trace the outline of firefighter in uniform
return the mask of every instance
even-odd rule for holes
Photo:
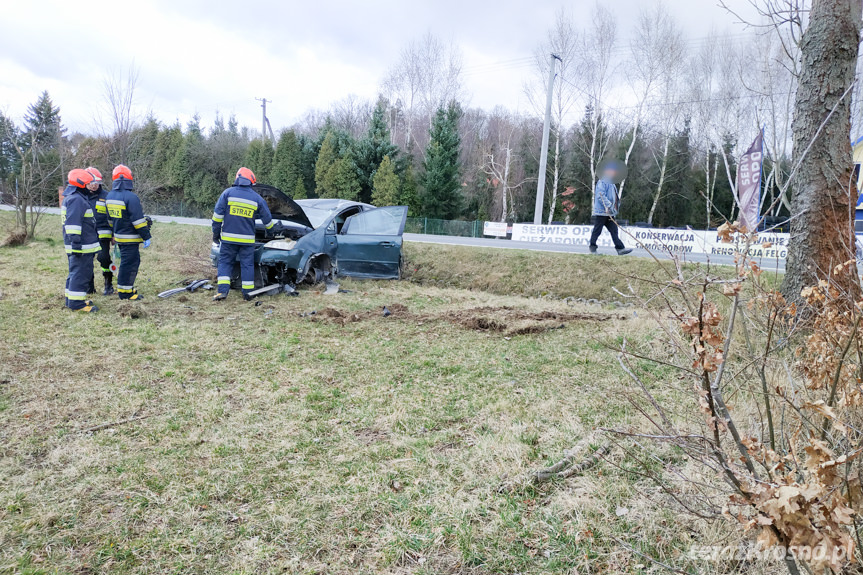
[[[65,298],[65,306],[73,310],[88,313],[98,311],[98,307],[87,299],[87,292],[92,275],[94,254],[99,251],[99,245],[94,213],[90,203],[87,187],[93,180],[93,176],[84,169],[72,169],[67,178],[69,185],[65,190],[61,213],[63,224],[64,247],[68,257],[68,265],[69,273],[66,281]]]
[[[260,219],[268,232],[272,230],[275,223],[266,202],[251,186],[257,182],[254,173],[246,167],[241,167],[237,172],[234,185],[223,192],[219,198],[215,207],[212,226],[213,242],[220,245],[220,253],[218,265],[218,293],[213,297],[214,301],[224,300],[228,294],[235,262],[239,259],[243,297],[247,300],[251,299],[249,292],[254,290],[255,219]]]
[[[94,181],[86,187],[91,192],[90,201],[94,211],[100,248],[96,258],[100,265],[104,282],[103,297],[115,293],[113,287],[113,274],[111,270],[111,244],[113,235],[107,214],[106,201],[108,193],[103,184],[103,179],[100,171],[94,167],[85,168],[94,177]],[[94,279],[91,279],[90,289],[88,293],[96,293]]]
[[[144,215],[141,203],[137,195],[132,191],[133,179],[131,170],[126,165],[119,165],[113,169],[112,178],[113,182],[112,189],[105,201],[109,220],[114,240],[120,248],[120,263],[117,280],[117,290],[120,300],[142,300],[134,286],[140,263],[139,245],[148,248],[151,244],[151,236],[148,222]]]

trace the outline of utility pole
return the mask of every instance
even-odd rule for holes
[[[561,60],[559,56],[552,53],[550,56],[550,67],[547,94],[547,98],[540,159],[534,219],[534,225],[540,225],[542,222],[546,178],[551,112],[553,97],[553,91],[555,75],[555,60]]]
[[[258,101],[261,101],[262,113],[262,140],[266,143],[268,130],[274,145],[275,143],[275,139],[266,111],[266,106],[268,102],[272,104],[272,101],[269,101],[265,98],[254,98]]]

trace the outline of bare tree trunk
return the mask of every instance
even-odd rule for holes
[[[632,132],[632,139],[627,149],[624,160],[624,164],[628,167],[631,155],[633,152],[637,137],[640,122],[641,112],[639,107],[639,111],[636,117]],[[618,192],[619,198],[623,198],[623,192],[626,181],[625,177],[620,184]]]
[[[508,214],[508,186],[511,158],[511,150],[508,146],[506,149],[506,154],[502,185],[502,209],[501,222],[506,222]]]
[[[711,213],[713,197],[713,189],[711,183],[711,158],[710,149],[706,155],[705,168],[705,203],[706,213],[705,211],[706,220],[705,221],[706,225],[705,229],[710,229]]]
[[[551,204],[548,219],[548,225],[552,223],[557,202],[560,176],[560,136],[561,130],[559,124],[556,132],[554,158],[553,163],[553,174],[552,193]]]
[[[813,3],[809,24],[801,42],[801,70],[796,97],[793,127],[793,151],[796,173],[793,177],[792,219],[786,271],[781,290],[789,301],[797,300],[803,288],[817,283],[819,279],[844,281],[840,286],[855,295],[860,291],[855,282],[856,272],[834,277],[831,272],[836,265],[855,259],[853,221],[853,211],[857,197],[850,143],[850,90],[855,78],[862,4],[855,0],[819,0]]]
[[[669,146],[670,137],[666,136],[663,149],[663,156],[660,171],[660,175],[655,195],[654,196],[652,206],[649,213],[647,221],[648,224],[652,225],[655,212],[661,197],[663,187],[667,169]]]
[[[718,175],[719,159],[719,155],[714,155],[713,168],[713,175],[711,180],[709,197],[710,195],[710,205],[712,209],[714,206],[714,202],[716,186]],[[709,227],[710,217],[708,214],[708,229]]]
[[[737,206],[737,195],[736,182],[730,171],[730,166],[727,155],[723,146],[719,146],[719,150],[722,156],[728,183],[731,190],[733,200],[732,205],[731,212],[728,219],[732,222],[734,221],[735,213],[735,209]]]
[[[595,109],[593,111],[591,135],[590,157],[591,185],[595,187],[597,180],[597,168],[595,158],[597,143],[599,124],[599,110]]]

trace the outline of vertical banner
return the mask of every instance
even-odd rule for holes
[[[762,172],[763,150],[763,132],[762,130],[747,151],[741,156],[738,166],[736,184],[738,206],[740,210],[740,221],[750,233],[756,231],[760,220],[760,192]]]

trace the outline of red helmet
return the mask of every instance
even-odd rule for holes
[[[115,167],[112,173],[112,181],[122,177],[129,180],[133,180],[132,171],[126,166],[121,164]]]
[[[89,167],[85,170],[92,175],[94,179],[94,183],[101,184],[103,180],[101,172],[97,168],[93,167]]]
[[[67,179],[69,184],[78,188],[84,188],[89,184],[93,182],[94,178],[92,174],[86,170],[82,169],[73,169],[68,174]]]
[[[249,169],[245,167],[241,167],[236,174],[236,178],[244,178],[249,180],[252,184],[256,184],[256,177],[254,173]]]

